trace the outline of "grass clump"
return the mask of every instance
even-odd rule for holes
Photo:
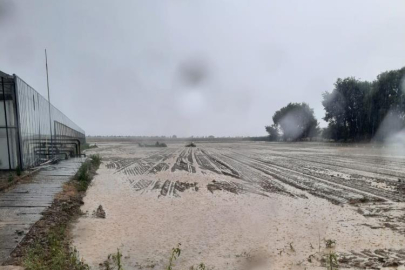
[[[117,253],[108,255],[108,259],[105,261],[104,262],[102,266],[103,268],[103,270],[124,270],[121,259],[122,259],[122,254],[119,249],[117,249]]]
[[[90,159],[93,166],[99,167],[101,163],[101,156],[98,154],[92,154],[94,155],[90,155]]]
[[[336,252],[332,249],[336,246],[336,240],[328,239],[324,239],[325,245],[327,249],[330,249],[328,253],[324,255],[322,260],[323,260],[326,266],[327,270],[334,270],[338,269],[338,256]]]
[[[16,168],[16,174],[17,176],[21,176],[22,172],[21,167],[18,165]]]
[[[205,270],[207,269],[204,263],[201,263],[196,266],[196,267],[193,266],[189,269],[192,270]]]
[[[166,270],[173,270],[175,260],[180,257],[181,253],[181,249],[180,248],[181,244],[179,242],[177,246],[178,247],[172,248],[172,252],[170,257],[169,260],[168,267],[167,265]],[[207,268],[204,263],[201,263],[196,266],[192,266],[191,265],[190,270],[206,270]]]
[[[161,143],[158,141],[154,144],[148,144],[138,143],[138,146],[141,147],[167,147],[167,144],[165,143]]]
[[[75,176],[75,180],[77,180],[77,187],[78,191],[82,191],[80,192],[86,191],[92,179],[95,172],[99,167],[101,163],[101,159],[100,155],[96,154],[97,155],[90,155],[89,159],[86,160],[80,167],[78,171]]]
[[[88,143],[84,143],[81,147],[81,151],[83,151],[89,149],[98,148],[97,144],[94,144],[92,145]]]
[[[10,173],[8,177],[8,182],[10,183],[14,181],[14,175]]]
[[[43,241],[36,241],[27,252],[27,256],[24,258],[23,265],[27,270],[41,270],[50,269],[63,270],[67,269],[74,270],[90,270],[89,266],[79,259],[79,255],[76,249],[70,249],[66,240],[66,232],[65,234],[66,227],[62,225],[51,229],[46,237]]]
[[[336,240],[328,239],[326,239],[324,240],[326,248],[333,248],[336,244]]]
[[[337,270],[338,268],[338,257],[336,253],[331,251],[329,253],[325,255],[325,258],[327,270]]]
[[[167,270],[173,270],[174,262],[180,255],[181,254],[181,250],[180,248],[181,244],[179,243],[176,248],[174,248],[172,249],[172,253],[169,259],[169,263],[166,269]]]
[[[155,144],[155,147],[166,147],[168,146],[164,143],[159,143],[158,140]]]

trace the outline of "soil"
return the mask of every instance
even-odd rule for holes
[[[405,169],[405,152],[400,148],[375,148],[368,145],[358,147],[316,143],[261,143],[256,142],[210,143],[199,142],[195,148],[185,148],[185,143],[171,144],[166,149],[140,148],[136,144],[116,142],[97,142],[98,148],[90,151],[102,155],[103,162],[84,199],[83,212],[91,212],[101,204],[106,214],[106,219],[92,219],[86,216],[79,218],[72,231],[74,245],[89,264],[95,267],[118,248],[122,251],[125,269],[142,269],[153,265],[157,269],[165,269],[172,248],[181,242],[182,252],[174,269],[187,269],[202,262],[210,269],[325,269],[325,255],[332,253],[337,255],[341,269],[390,269],[405,264],[405,193],[404,189]],[[336,240],[336,244],[332,249],[325,246],[326,239]]]

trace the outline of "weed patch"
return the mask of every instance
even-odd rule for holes
[[[81,151],[83,151],[89,149],[98,148],[97,144],[90,145],[89,143],[86,143],[81,146]]]
[[[79,259],[78,251],[70,249],[66,240],[65,226],[59,226],[51,229],[45,238],[40,241],[36,240],[28,250],[26,256],[23,261],[23,266],[30,270],[57,269],[86,270],[90,269],[89,266]]]
[[[324,240],[326,248],[331,248],[335,246],[336,244],[336,240],[328,239],[326,239]]]
[[[105,270],[124,270],[123,266],[122,265],[122,254],[118,248],[116,254],[112,254],[108,255],[108,259],[102,264],[102,269]]]
[[[155,144],[148,144],[138,143],[138,146],[141,147],[167,147],[167,144],[165,143],[161,143],[157,141]]]
[[[74,178],[77,182],[77,187],[78,191],[82,192],[86,191],[96,171],[99,167],[101,163],[101,157],[98,155],[91,155],[90,158],[85,161],[80,167]]]
[[[336,253],[331,251],[329,253],[325,255],[325,261],[327,269],[328,270],[334,270],[338,269],[338,258]]]
[[[180,248],[181,244],[180,243],[176,246],[178,247],[172,249],[172,253],[169,259],[169,263],[166,269],[167,270],[173,270],[174,262],[181,254],[181,250]]]

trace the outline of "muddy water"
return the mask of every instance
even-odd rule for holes
[[[382,225],[381,219],[365,214],[366,210],[373,211],[373,190],[359,191],[361,195],[370,194],[371,202],[360,205],[347,203],[346,195],[332,195],[326,189],[321,192],[315,192],[288,181],[310,181],[303,178],[285,179],[281,177],[285,172],[280,169],[280,175],[266,173],[270,168],[257,167],[257,161],[247,160],[246,155],[250,157],[266,154],[266,149],[256,150],[257,144],[205,145],[195,149],[188,149],[180,145],[171,146],[167,149],[142,148],[132,145],[119,145],[115,146],[98,144],[100,148],[96,150],[103,156],[104,161],[87,193],[82,211],[89,213],[80,218],[72,230],[73,244],[87,263],[95,268],[118,248],[122,251],[125,269],[165,269],[172,249],[180,242],[182,251],[174,269],[187,269],[202,262],[210,269],[321,269],[323,254],[334,252],[344,259],[340,265],[349,269],[358,269],[353,266],[382,266],[390,260],[401,262],[405,257],[403,253],[405,236],[400,230]],[[393,202],[388,193],[386,200],[376,202],[389,208],[388,213],[395,207],[397,218],[403,217],[403,202]],[[107,214],[105,219],[94,218],[91,214],[101,204]],[[324,239],[336,239],[336,246],[331,249],[325,247]],[[229,152],[243,149],[243,156],[231,155],[237,159],[231,161]],[[329,188],[336,189],[336,194],[343,194],[341,184],[334,186],[332,181]],[[375,250],[383,250],[385,255],[376,255]],[[359,195],[350,187],[347,192],[353,192],[353,196]],[[291,178],[295,171],[290,166]],[[336,204],[336,198],[343,203]],[[369,249],[371,254],[364,251]]]

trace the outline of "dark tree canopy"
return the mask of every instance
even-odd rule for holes
[[[326,113],[323,119],[328,122],[328,126],[324,131],[324,136],[335,140],[351,141],[368,140],[373,139],[382,140],[391,134],[404,128],[405,120],[405,68],[398,70],[390,71],[379,74],[375,82],[360,81],[352,77],[337,80],[332,91],[323,93],[323,105]]]
[[[312,138],[317,136],[319,132],[318,123],[314,115],[314,111],[305,103],[289,103],[288,105],[275,112],[273,116],[273,120],[274,124],[272,127],[266,127],[266,131],[272,136],[272,132],[279,129],[282,133],[282,138],[285,140],[290,140],[294,141],[299,140],[305,138]]]
[[[323,95],[323,101],[322,103],[325,109],[325,115],[324,120],[329,122],[331,135],[333,139],[337,139],[341,138],[346,139],[351,138],[355,138],[359,139],[364,136],[364,130],[367,128],[365,124],[366,112],[363,102],[365,100],[365,96],[370,86],[370,84],[366,82],[361,82],[353,78],[347,78],[345,79],[337,79],[334,90],[330,93],[326,91]]]
[[[277,126],[275,125],[271,125],[273,126],[267,126],[265,127],[266,131],[269,135],[269,140],[272,141],[277,141],[279,138],[279,131]]]
[[[384,72],[378,75],[375,81],[371,82],[359,80],[353,77],[346,78],[337,80],[331,92],[325,92],[322,94],[325,113],[324,119],[328,124],[327,128],[323,128],[322,135],[325,138],[332,139],[338,141],[353,141],[376,140],[381,141],[391,137],[399,132],[405,133],[405,67],[401,69]],[[315,137],[319,135],[319,129],[317,120],[315,119],[313,110],[305,103],[290,103],[276,112],[273,116],[274,125],[265,127],[269,140],[275,141],[280,139],[292,141]]]

